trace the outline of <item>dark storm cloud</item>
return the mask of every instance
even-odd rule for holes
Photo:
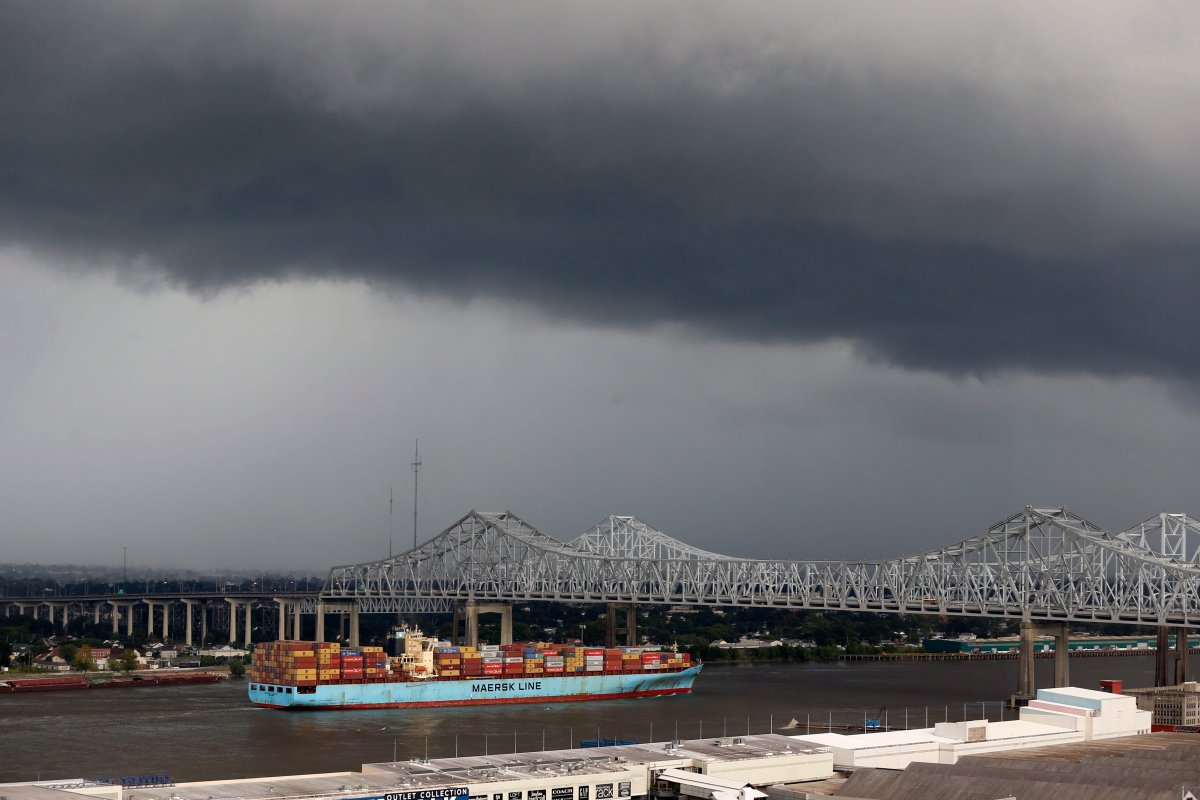
[[[1200,290],[1194,166],[1158,128],[1187,132],[1194,119],[1127,120],[1119,108],[1122,90],[1156,110],[1183,113],[1170,87],[1160,95],[1108,85],[1111,75],[1087,75],[1089,52],[1026,38],[1042,19],[1014,20],[993,9],[968,20],[954,6],[919,9],[900,19],[913,33],[860,12],[838,25],[784,6],[758,6],[749,21],[708,6],[504,6],[243,4],[7,4],[0,31],[0,238],[60,257],[161,274],[196,291],[314,276],[354,279],[457,298],[488,296],[531,303],[550,316],[623,326],[671,323],[718,338],[792,342],[844,339],[886,362],[952,372],[1006,368],[1197,377],[1200,325],[1190,303]],[[1162,61],[1182,46],[1151,24],[1129,53],[1111,52],[1116,72],[1137,71],[1147,38],[1164,37]],[[927,46],[880,46],[906,37],[927,39]]]

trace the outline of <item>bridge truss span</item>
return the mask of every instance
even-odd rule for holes
[[[1184,515],[1163,515],[1117,536],[1063,509],[1026,507],[981,533],[926,553],[882,561],[772,561],[730,557],[686,545],[632,516],[611,516],[569,543],[548,536],[511,513],[471,512],[422,546],[387,560],[337,567],[331,570],[322,599],[330,602],[354,600],[363,611],[385,607],[437,607],[458,600],[485,602],[549,601],[711,605],[1006,617],[1042,620],[1188,625],[1200,618],[1200,571],[1191,542],[1200,542],[1200,528]]]

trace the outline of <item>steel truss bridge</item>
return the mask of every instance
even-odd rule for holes
[[[317,603],[326,607],[353,607],[362,612],[446,612],[457,602],[506,603],[530,601],[754,607],[1016,618],[1033,621],[1126,623],[1139,625],[1186,626],[1200,621],[1200,523],[1185,514],[1160,514],[1115,535],[1064,509],[1026,507],[978,534],[928,552],[882,561],[786,561],[737,558],[696,548],[675,539],[632,516],[610,516],[574,540],[564,542],[547,535],[510,512],[492,513],[472,511],[425,544],[389,559],[333,568]]]

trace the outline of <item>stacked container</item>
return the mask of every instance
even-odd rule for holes
[[[286,641],[261,643],[256,646],[250,672],[252,681],[297,686],[316,686],[318,681],[318,673],[316,656],[311,642],[294,642]]]
[[[483,655],[473,648],[463,648],[462,657],[462,673],[464,677],[481,677],[483,674]]]
[[[388,680],[387,657],[383,647],[379,646],[364,646],[360,648],[362,656],[364,682],[374,683]]]
[[[589,673],[596,672],[603,672],[604,668],[604,649],[589,649],[584,651],[584,671]]]
[[[315,653],[318,672],[317,676],[320,683],[338,683],[341,678],[341,658],[340,653],[341,647],[339,643],[325,642],[314,642],[312,645]]]
[[[440,647],[434,650],[434,665],[437,676],[445,678],[456,678],[461,676],[461,654],[458,647]]]
[[[344,649],[337,643],[302,641],[263,642],[256,646],[251,671],[251,679],[257,682],[296,686],[312,686],[327,684],[387,682],[394,679],[389,673],[386,653],[381,646],[365,647],[358,649]]]

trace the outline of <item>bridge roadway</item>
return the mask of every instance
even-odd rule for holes
[[[272,632],[282,639],[286,633],[285,620],[291,619],[295,638],[299,638],[300,608],[316,609],[319,592],[203,591],[173,592],[154,591],[42,596],[16,596],[0,597],[0,618],[28,614],[35,619],[44,617],[53,625],[60,626],[65,630],[72,618],[90,617],[97,626],[104,620],[110,624],[113,635],[133,636],[137,630],[149,638],[157,636],[163,641],[180,641],[187,646],[207,641],[209,628],[227,632],[230,645],[237,645],[240,632],[242,644],[249,648],[253,628],[252,611],[266,607],[277,607],[279,621]]]
[[[278,611],[277,635],[282,638],[290,625],[298,638],[301,615],[315,614],[317,638],[323,638],[326,613],[342,614],[349,621],[349,640],[356,643],[359,613],[455,613],[456,637],[464,619],[469,641],[477,636],[479,614],[498,610],[511,631],[511,602],[541,601],[609,604],[610,639],[636,640],[635,604],[704,605],[1019,618],[1031,654],[1033,635],[1044,632],[1063,637],[1068,622],[1122,623],[1160,627],[1159,679],[1167,683],[1186,674],[1186,649],[1169,657],[1165,645],[1168,628],[1192,626],[1200,614],[1200,524],[1185,514],[1160,514],[1115,535],[1064,509],[1026,507],[982,532],[941,548],[885,561],[786,561],[737,558],[696,548],[669,536],[633,516],[611,516],[568,543],[548,536],[510,512],[470,512],[427,543],[392,558],[332,568],[321,592],[277,595],[234,593],[217,597],[144,595],[90,597],[98,621],[102,604],[110,605],[114,633],[128,603],[147,604],[147,629],[153,631],[156,607],[162,607],[163,638],[167,638],[171,601],[187,606],[186,639],[192,640],[192,604],[227,603],[231,643],[236,637],[238,610],[245,611],[244,640],[249,643],[250,613],[255,604],[276,604]],[[51,606],[64,599],[11,598],[0,603]],[[1064,657],[1056,681],[1067,677]],[[133,612],[127,611],[126,626],[132,632]]]

